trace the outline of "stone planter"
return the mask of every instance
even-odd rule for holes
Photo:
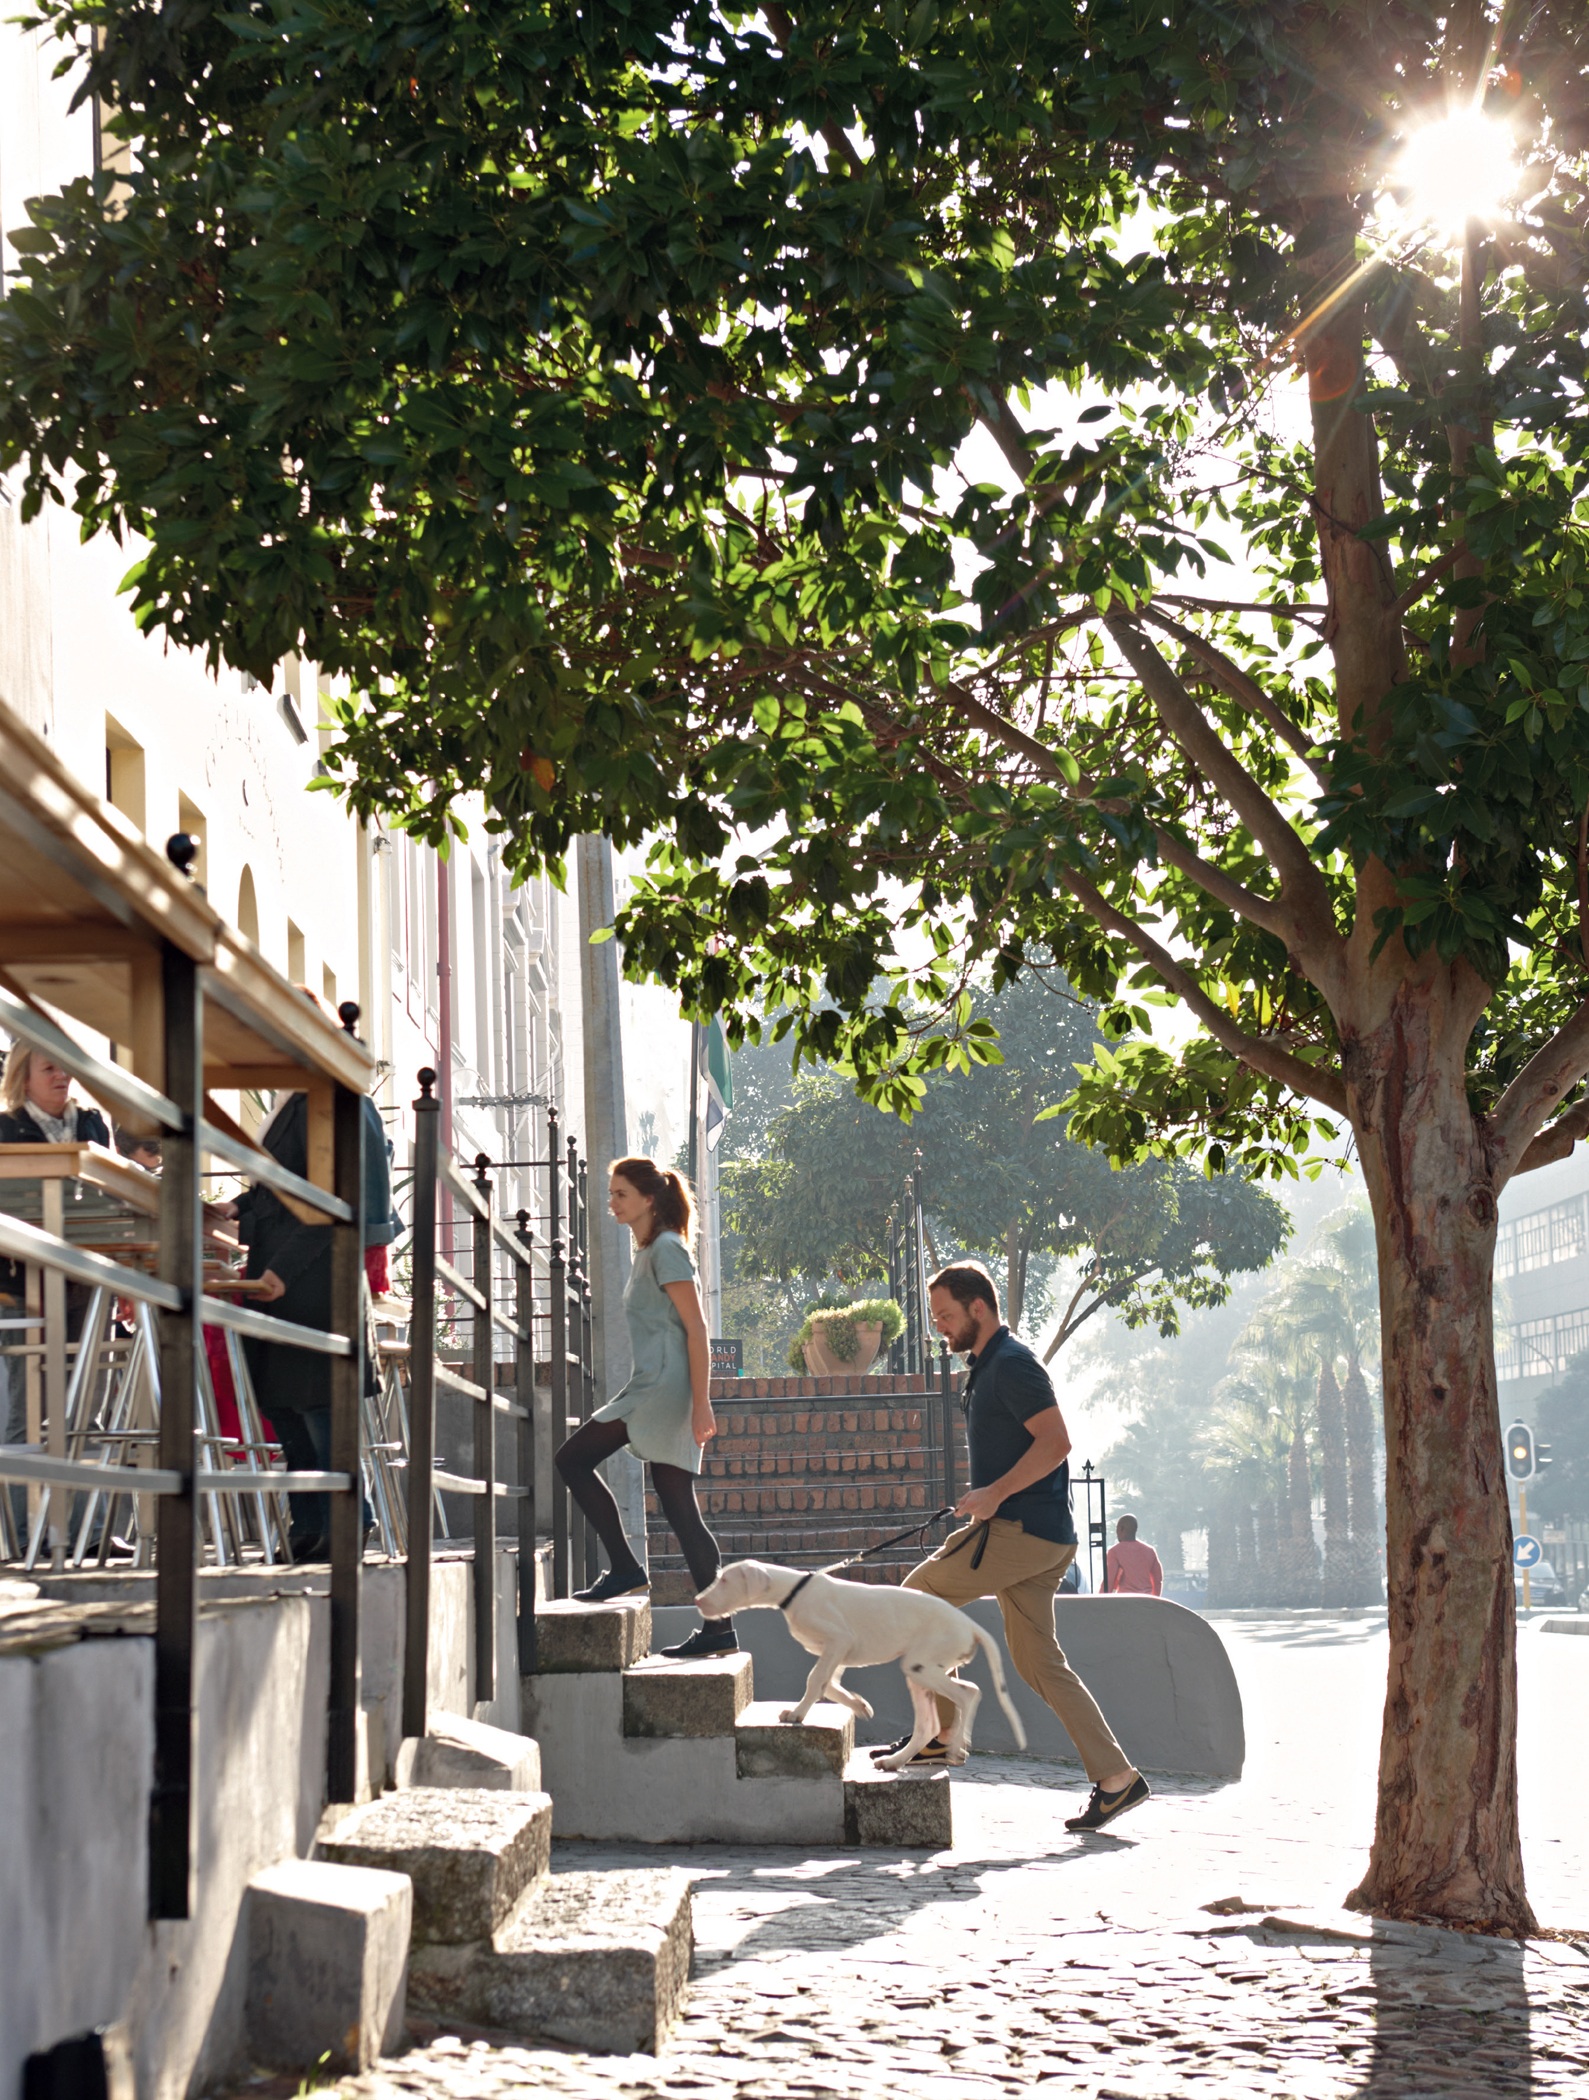
[[[881,1321],[856,1323],[857,1349],[853,1359],[840,1359],[828,1346],[823,1333],[825,1322],[814,1323],[812,1337],[802,1346],[807,1372],[814,1376],[837,1377],[861,1376],[869,1372],[880,1351],[882,1339]]]

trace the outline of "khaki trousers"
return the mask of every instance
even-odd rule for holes
[[[1068,1664],[1053,1632],[1055,1590],[1078,1549],[1027,1535],[1018,1520],[993,1519],[979,1568],[972,1567],[980,1525],[968,1525],[950,1536],[940,1550],[904,1577],[904,1586],[932,1594],[958,1606],[988,1595],[998,1599],[1012,1663],[1020,1676],[1056,1712],[1093,1782],[1132,1768],[1090,1692]],[[951,1703],[939,1699],[940,1731],[947,1730],[955,1716]]]

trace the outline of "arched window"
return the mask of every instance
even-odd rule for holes
[[[237,913],[237,925],[242,934],[257,947],[259,943],[259,918],[256,891],[251,869],[245,864],[240,880]]]

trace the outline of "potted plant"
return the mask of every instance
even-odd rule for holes
[[[845,1306],[811,1308],[795,1336],[788,1353],[793,1370],[821,1376],[863,1376],[871,1367],[881,1349],[903,1333],[904,1317],[898,1303],[889,1297],[858,1301]]]

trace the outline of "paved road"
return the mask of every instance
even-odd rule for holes
[[[1589,1948],[1546,1940],[1526,1947],[1413,1928],[1373,1927],[1337,1907],[1364,1864],[1384,1655],[1382,1625],[1281,1619],[1222,1623],[1246,1697],[1251,1760],[1240,1785],[1168,1784],[1115,1835],[1077,1841],[1062,1826],[1081,1794],[1079,1775],[1030,1761],[975,1759],[957,1793],[955,1851],[931,1858],[703,1847],[677,1854],[696,1871],[697,1966],[686,2016],[661,2058],[604,2059],[444,2033],[342,2091],[393,2100],[489,2100],[531,2087],[562,2097],[679,2095],[681,2100],[802,2100],[820,2094],[883,2100],[970,2100],[1037,2093],[1070,2100],[1180,2100],[1180,2096],[1314,2100],[1583,2100],[1589,2093]],[[1542,1638],[1536,1625],[1522,1639],[1525,1833],[1534,1902],[1548,1925],[1589,1927],[1589,1837],[1567,1760],[1589,1737],[1589,1641]],[[574,1845],[557,1847],[559,1867],[656,1861],[654,1850]]]

